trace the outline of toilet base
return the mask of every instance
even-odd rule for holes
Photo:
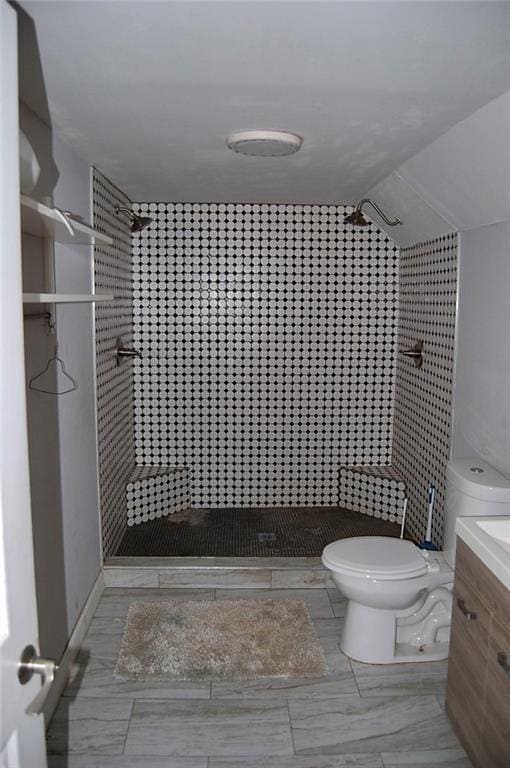
[[[366,663],[383,664],[442,660],[447,658],[449,649],[449,631],[451,616],[451,591],[443,586],[422,594],[415,604],[405,611],[382,610],[362,605],[351,600],[348,601],[344,627],[340,647],[343,653],[354,660]]]

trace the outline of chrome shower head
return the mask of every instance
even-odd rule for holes
[[[125,213],[128,215],[131,221],[131,232],[136,233],[142,230],[151,223],[153,219],[149,217],[145,217],[134,213],[131,209],[124,207],[116,206],[115,210],[116,214]]]
[[[362,215],[362,209],[364,205],[368,204],[372,206],[383,220],[388,226],[395,226],[403,224],[398,218],[392,220],[388,219],[378,205],[368,198],[364,198],[358,202],[354,211],[346,216],[344,218],[344,222],[352,225],[362,227],[367,226],[371,223]]]

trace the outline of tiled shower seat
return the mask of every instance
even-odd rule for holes
[[[406,495],[405,483],[399,473],[390,466],[345,466],[340,468],[339,479],[339,505],[354,511],[392,522],[401,522],[404,499]]]
[[[185,510],[189,507],[188,470],[184,467],[158,466],[137,466],[131,474],[126,485],[127,509],[127,524],[131,526],[146,522],[164,516]]]

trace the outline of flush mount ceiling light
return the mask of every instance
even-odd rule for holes
[[[295,153],[300,149],[302,142],[302,138],[295,134],[287,132],[267,130],[251,130],[249,131],[240,131],[232,133],[227,140],[227,146],[234,152],[250,156],[267,157],[278,157],[291,155]]]

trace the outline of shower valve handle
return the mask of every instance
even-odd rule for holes
[[[136,350],[125,348],[120,337],[118,337],[116,343],[116,361],[118,366],[126,359],[138,357],[141,358],[141,352]]]

